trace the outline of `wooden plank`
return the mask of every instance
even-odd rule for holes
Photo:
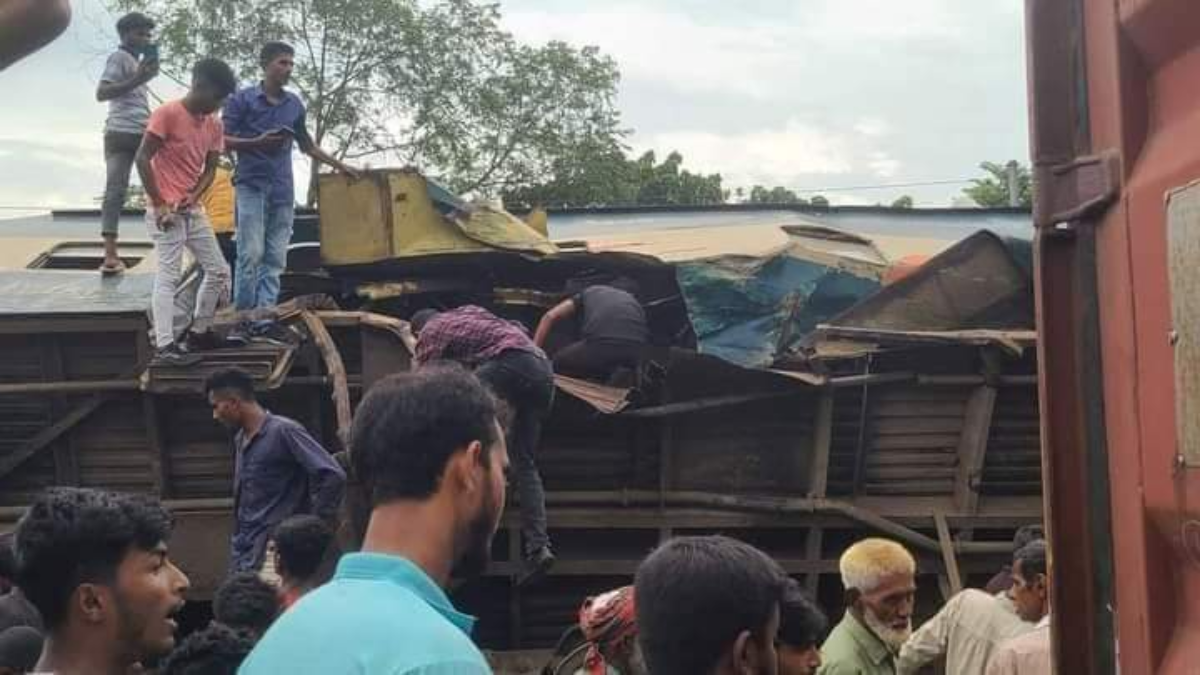
[[[80,484],[80,473],[79,462],[76,456],[77,449],[72,445],[69,433],[62,437],[53,444],[56,483],[60,485],[76,486]],[[42,359],[42,377],[46,380],[57,382],[64,380],[65,372],[61,336],[47,336],[41,341]],[[63,395],[50,396],[51,419],[59,419],[69,408],[69,402]],[[1,393],[4,386],[0,386]]]
[[[97,395],[77,405],[55,423],[24,443],[10,454],[0,460],[0,478],[7,476],[23,463],[45,448],[52,445],[55,441],[93,413],[103,405],[108,399],[107,395]]]
[[[806,560],[811,564],[815,564],[821,559],[823,538],[823,530],[819,527],[813,527],[809,529],[806,538]],[[820,573],[815,570],[806,574],[805,579],[805,585],[810,597],[816,598],[817,594],[820,577]]]
[[[960,441],[958,447],[960,462],[955,482],[955,503],[959,512],[974,513],[978,508],[979,495],[977,483],[980,478],[985,461],[989,435],[996,399],[997,391],[994,387],[984,386],[976,389],[969,398]]]
[[[151,468],[150,474],[153,480],[158,496],[162,499],[170,498],[174,492],[170,472],[170,459],[163,441],[155,396],[149,393],[141,395],[146,440]]]
[[[300,316],[322,356],[327,372],[333,383],[332,399],[334,403],[338,429],[338,437],[343,448],[348,442],[352,415],[347,375],[344,363],[330,334],[319,318],[311,312],[303,311]]]
[[[809,496],[818,498],[826,496],[832,437],[832,428],[834,409],[834,394],[830,391],[824,391],[818,399],[814,421],[813,438],[811,453],[811,459],[807,468],[809,473],[808,492]]]
[[[938,539],[944,567],[952,596],[962,590],[962,579],[958,565],[954,543],[951,537],[945,514],[937,513],[934,517],[938,535]]]

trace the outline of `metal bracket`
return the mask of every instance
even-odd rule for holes
[[[1051,228],[1060,223],[1079,220],[1103,211],[1118,197],[1120,189],[1121,154],[1116,151],[1107,151],[1100,154],[1081,157],[1064,164],[1035,167],[1036,193],[1034,215],[1035,225],[1040,228]]]

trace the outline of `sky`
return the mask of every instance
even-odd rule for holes
[[[612,0],[502,0],[504,26],[520,39],[532,43],[561,39],[578,46],[595,45],[616,60],[622,74],[618,103],[632,153],[680,151],[689,170],[722,175],[727,188],[783,185],[807,196],[819,189],[837,204],[889,203],[901,194],[913,195],[918,205],[949,206],[959,196],[962,184],[878,188],[870,187],[969,179],[978,175],[980,161],[1028,160],[1022,0],[756,0],[748,4],[709,0]],[[73,0],[74,18],[68,32],[47,48],[0,74],[0,217],[15,213],[14,207],[94,207],[103,186],[102,130],[106,106],[95,102],[94,89],[107,52],[113,47],[112,18],[99,0]],[[164,99],[176,96],[179,89],[159,80],[151,88]]]

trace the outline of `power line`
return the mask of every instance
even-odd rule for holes
[[[793,188],[792,192],[802,192],[806,193],[885,189],[964,184],[972,182],[976,179],[948,179],[942,180],[902,183],[895,183],[851,186],[838,186],[818,188]]]

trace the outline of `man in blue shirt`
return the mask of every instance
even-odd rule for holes
[[[239,368],[216,371],[206,381],[205,388],[215,419],[236,433],[234,501],[235,525],[231,546],[231,572],[260,569],[264,561],[269,536],[278,524],[296,513],[313,514],[332,522],[336,519],[346,479],[345,473],[324,448],[296,421],[267,412],[256,400],[251,377]]]
[[[470,636],[475,619],[456,611],[444,591],[452,576],[460,578],[479,573],[487,565],[491,545],[504,505],[508,455],[494,399],[476,377],[458,366],[445,365],[399,374],[377,383],[359,406],[352,431],[352,469],[370,500],[372,509],[361,552],[343,556],[333,581],[304,596],[270,628],[240,670],[240,675],[327,675],[334,672],[368,675],[440,674],[471,675],[492,673]]]
[[[284,88],[289,81],[294,64],[294,49],[285,43],[269,42],[262,48],[260,58],[264,78],[260,83],[237,92],[227,103],[223,115],[227,149],[236,153],[237,161],[233,182],[236,188],[237,261],[234,285],[234,299],[237,310],[242,311],[273,307],[277,302],[280,289],[280,277],[286,266],[287,248],[292,235],[295,197],[293,183],[292,152],[293,142],[315,161],[356,177],[356,172],[318,147],[307,131],[305,107],[298,97]],[[291,342],[290,332],[275,322],[260,321],[235,332],[234,338],[243,341],[252,336],[275,343]]]

